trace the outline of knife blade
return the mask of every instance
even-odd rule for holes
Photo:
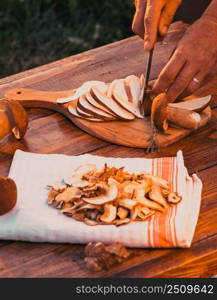
[[[145,78],[145,85],[143,97],[142,102],[142,108],[143,106],[147,96],[150,91],[149,88],[149,84],[148,86],[149,82],[150,74],[152,63],[153,54],[154,50],[154,46],[148,53],[147,64],[146,62]]]

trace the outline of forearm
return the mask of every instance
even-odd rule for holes
[[[212,1],[208,7],[205,11],[203,15],[203,16],[207,16],[212,18],[217,21],[217,0],[212,0]]]

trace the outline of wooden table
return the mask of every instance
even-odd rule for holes
[[[122,147],[107,143],[84,133],[59,114],[44,110],[36,109],[29,110],[30,120],[28,131],[23,142],[12,142],[4,155],[0,155],[0,175],[7,175],[9,170],[13,151],[18,147],[24,150],[39,153],[62,153],[70,155],[79,155],[85,153],[91,153],[104,156],[125,157],[151,157],[175,155],[179,148],[183,150],[186,165],[190,173],[197,172],[204,184],[201,211],[192,247],[188,249],[132,249],[135,255],[123,264],[112,268],[109,272],[93,273],[87,270],[83,261],[83,246],[79,245],[35,243],[3,241],[0,242],[0,277],[104,277],[108,276],[129,277],[209,277],[217,273],[217,142],[217,110],[213,109],[213,118],[209,125],[181,141],[154,154],[146,155],[144,150]],[[108,81],[131,74],[141,74],[144,70],[145,57],[142,42],[137,36],[89,51],[46,65],[5,78],[0,80],[0,97],[5,91],[14,87],[24,87],[48,90],[64,90],[77,87],[85,81],[93,79]],[[151,77],[155,79],[168,59],[177,42],[181,37],[187,26],[179,23],[172,26],[168,38],[156,47],[156,53]],[[217,95],[217,81],[216,79],[204,88]],[[213,107],[217,98],[213,96]]]

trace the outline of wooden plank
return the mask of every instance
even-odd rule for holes
[[[139,148],[148,148],[151,144],[151,136],[153,136],[153,129],[151,125],[150,118],[146,117],[142,119],[137,118],[132,121],[116,120],[108,122],[94,122],[77,117],[70,113],[67,106],[73,107],[75,110],[77,107],[77,101],[74,101],[61,105],[56,102],[57,97],[67,97],[72,95],[72,91],[43,91],[31,89],[17,88],[8,91],[5,95],[6,98],[18,101],[25,107],[49,108],[52,110],[59,112],[68,118],[73,123],[81,129],[93,136],[97,137],[105,141],[120,145]],[[156,144],[160,147],[165,147],[183,138],[195,130],[189,130],[182,128],[177,128],[169,127],[167,131],[167,135],[157,133],[155,139]]]
[[[134,74],[139,74],[144,73],[144,66],[147,56],[143,50],[143,43],[141,39],[137,37],[133,37],[118,42],[78,54],[56,62],[9,77],[0,80],[0,96],[3,96],[5,91],[14,87],[26,87],[47,90],[64,90],[76,88],[86,81],[91,80],[101,80],[106,82],[132,74],[132,69]],[[177,42],[183,34],[187,27],[188,26],[179,22],[173,25],[168,36],[163,43],[158,43],[156,47],[155,55],[154,59],[155,63],[152,71],[151,78],[156,78],[162,68],[169,58]]]
[[[108,272],[93,273],[88,271],[84,265],[83,256],[83,246],[77,245],[66,245],[31,243],[14,242],[10,245],[5,245],[0,248],[0,267],[4,262],[4,266],[0,271],[0,277],[90,277],[98,277],[113,276],[130,277],[128,276],[141,277],[160,276],[164,273],[168,275],[168,272],[176,272],[179,268],[189,266],[189,274],[195,275],[195,266],[199,261],[201,266],[201,260],[205,258],[212,268],[210,272],[206,274],[204,272],[203,276],[209,276],[214,275],[217,271],[217,266],[211,259],[216,252],[217,248],[216,237],[217,239],[217,230],[216,226],[217,212],[216,202],[217,192],[217,166],[214,167],[207,169],[199,173],[200,178],[207,184],[204,186],[201,211],[193,243],[192,248],[188,249],[132,249],[133,257],[123,264],[115,267]],[[26,257],[27,249],[29,249],[28,260]],[[202,274],[202,266],[197,271]],[[178,270],[177,276],[181,275]],[[179,259],[172,259],[174,256]]]
[[[143,149],[139,149],[122,147],[114,145],[110,145],[99,150],[93,151],[94,154],[103,156],[126,157],[142,157],[151,158],[169,156],[175,156],[178,150],[182,149],[186,165],[190,173],[196,172],[211,166],[215,165],[217,162],[217,146],[216,142],[217,136],[217,109],[214,109],[212,121],[205,127],[193,133],[189,136],[182,140],[176,143],[165,148],[160,149],[156,152],[148,154]]]
[[[190,277],[188,278],[197,277],[210,277],[217,273],[217,235],[211,237],[194,244],[190,249],[180,250],[176,250],[156,259],[145,264],[141,265],[137,268],[129,270],[123,274],[118,274],[118,277],[127,277],[131,278],[136,277],[165,277],[169,278],[180,277]]]
[[[157,153],[152,156],[174,155],[179,148],[183,149],[187,166],[192,173],[196,169],[203,170],[198,174],[204,182],[203,198],[201,212],[192,249],[162,249],[144,250],[140,249],[132,250],[136,255],[122,265],[114,267],[110,272],[93,273],[86,270],[83,260],[83,246],[77,245],[48,244],[13,242],[0,242],[0,277],[80,277],[127,276],[132,273],[135,277],[144,276],[170,276],[174,275],[181,276],[183,271],[192,276],[197,273],[207,277],[216,274],[216,236],[217,232],[216,225],[217,211],[216,202],[217,192],[216,139],[216,125],[214,121],[210,126],[190,136],[181,142]],[[143,72],[145,57],[142,47],[142,41],[135,37],[75,56],[35,69],[0,80],[0,96],[7,89],[18,86],[49,90],[55,89],[62,90],[73,88],[90,79],[98,79],[108,81],[128,75],[134,70],[136,75]],[[46,116],[42,119],[37,119],[44,115],[37,112],[34,119],[30,123],[30,128],[25,139],[29,142],[23,145],[24,149],[35,152],[77,154],[91,151],[95,154],[109,156],[148,157],[143,150],[133,149],[124,147],[110,146],[88,136],[73,126],[59,115]],[[158,66],[153,69],[152,79],[156,77],[171,53],[170,45],[158,45]],[[1,157],[0,166],[0,174],[6,175],[11,161],[11,154]],[[183,33],[178,27],[176,34],[177,41]],[[177,263],[175,258],[172,262],[171,257],[177,257],[180,253],[180,258]],[[207,272],[206,265],[207,263],[211,271]],[[144,274],[144,268],[150,272]],[[212,83],[214,91],[216,83]],[[170,43],[169,38],[165,43]],[[162,268],[160,262],[164,262]]]
[[[9,143],[5,143],[0,145],[0,174],[5,177],[8,173],[8,170],[12,156],[15,150],[18,149],[25,151],[37,153],[63,153],[67,155],[77,155],[82,154],[87,152],[107,145],[107,143],[100,140],[96,138],[90,136],[81,131],[75,126],[68,121],[63,117],[58,114],[53,114],[52,116],[48,116],[41,119],[37,119],[30,122],[28,130],[25,137],[22,141],[16,141],[12,138]]]

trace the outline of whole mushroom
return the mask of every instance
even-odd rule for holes
[[[0,102],[0,140],[4,138],[6,136],[11,133],[15,138],[19,140],[20,139],[25,135],[27,129],[28,123],[28,116],[25,110],[20,103],[14,100],[5,99],[1,99]]]
[[[10,178],[4,177],[0,177],[0,215],[3,215],[10,211],[15,205],[17,200],[17,188],[15,182]]]

